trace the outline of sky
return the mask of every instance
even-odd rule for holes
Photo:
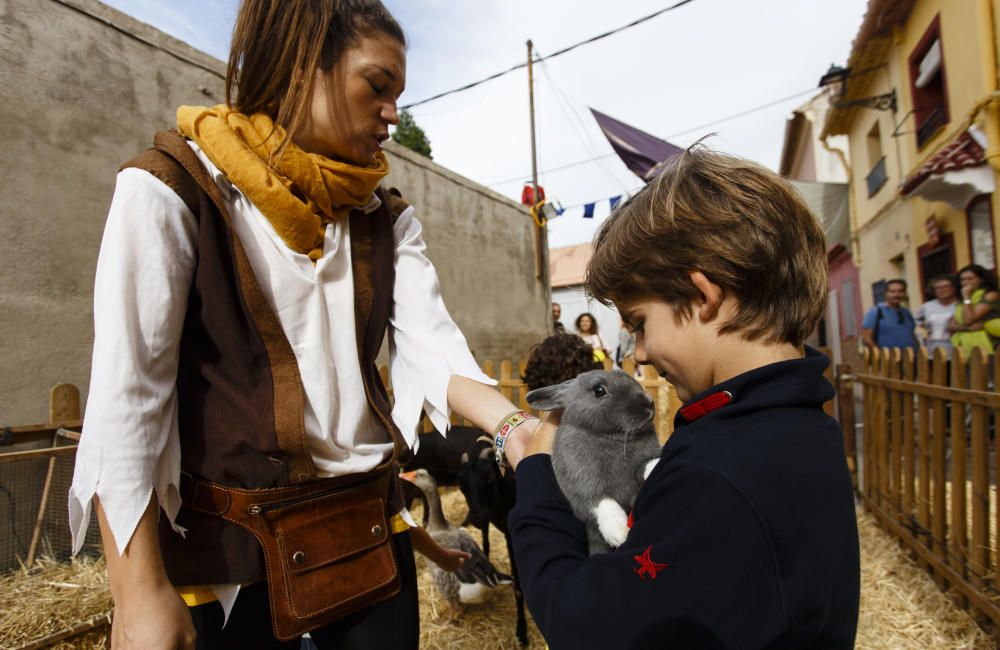
[[[539,183],[567,209],[562,216],[549,222],[550,247],[587,243],[610,210],[607,198],[636,191],[642,184],[614,155],[590,114],[588,106],[683,147],[710,133],[709,145],[778,169],[785,123],[791,112],[817,92],[817,81],[832,63],[845,65],[868,0],[695,0],[646,22],[534,66]],[[675,4],[669,0],[383,0],[405,29],[409,41],[406,90],[399,102],[402,106],[483,78],[526,60],[528,38],[542,56]],[[430,138],[435,162],[516,200],[532,174],[527,70],[522,69],[476,87],[412,109],[413,117]],[[221,59],[226,58],[238,0],[102,0],[108,4]],[[596,202],[594,219],[583,219],[583,205]],[[751,109],[774,103],[768,108],[741,115]]]

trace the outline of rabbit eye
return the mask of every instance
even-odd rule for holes
[[[599,384],[594,386],[592,390],[594,395],[599,398],[603,397],[607,395],[607,391],[604,385]]]

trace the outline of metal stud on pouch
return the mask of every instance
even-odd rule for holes
[[[305,560],[305,553],[301,551],[295,551],[292,556],[292,561],[296,564],[303,564]]]
[[[381,525],[376,524],[372,527],[371,531],[373,535],[373,536],[377,537],[382,535],[383,530]]]

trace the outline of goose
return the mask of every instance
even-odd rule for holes
[[[471,555],[459,570],[454,572],[447,571],[430,562],[432,578],[439,593],[456,613],[462,613],[463,605],[481,603],[490,589],[499,584],[511,584],[511,577],[498,571],[490,562],[472,536],[462,528],[454,525],[445,518],[436,482],[426,469],[419,469],[413,472],[404,473],[399,476],[415,484],[425,495],[429,515],[426,528],[427,532],[434,541],[444,548],[463,551]]]

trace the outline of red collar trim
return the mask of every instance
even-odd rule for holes
[[[724,406],[733,401],[733,395],[728,391],[721,391],[709,395],[699,400],[680,409],[679,414],[689,423],[693,422],[707,414]]]

